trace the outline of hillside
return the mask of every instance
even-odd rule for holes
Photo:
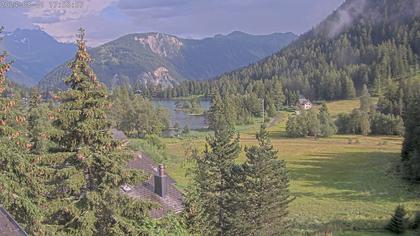
[[[348,0],[321,23],[279,52],[257,63],[222,76],[220,81],[212,85],[221,88],[237,88],[238,95],[249,86],[250,80],[271,79],[277,79],[281,81],[286,94],[301,94],[313,100],[325,100],[346,99],[356,97],[363,86],[367,84],[372,94],[380,94],[391,81],[412,74],[419,67],[420,45],[420,2],[416,0]],[[198,93],[203,94],[209,91],[207,82],[200,91],[188,89],[190,85],[186,82],[176,90],[181,91],[190,90],[182,94]]]
[[[417,58],[420,54],[420,6],[420,2],[413,0],[400,0],[396,1],[378,0],[347,0],[342,6],[317,27],[306,34],[289,47],[257,64],[231,74],[233,77],[238,76],[243,77],[248,75],[253,78],[270,77],[276,75],[285,79],[285,87],[303,92],[306,96],[316,99],[338,99],[351,97],[351,91],[354,87],[357,91],[366,83],[374,92],[378,92],[387,84],[387,80],[403,76],[418,64]]]
[[[8,76],[11,80],[21,85],[30,86],[36,85],[46,74],[57,66],[68,60],[74,55],[75,47],[73,44],[66,44],[57,42],[55,39],[46,33],[40,30],[35,30],[17,29],[16,31],[6,34],[4,38],[0,42],[0,51],[7,51],[10,59],[14,61],[12,69],[9,73]]]
[[[156,85],[170,86],[175,85],[184,80],[200,80],[212,78],[229,71],[248,65],[274,53],[294,40],[296,36],[291,33],[278,33],[262,36],[256,36],[238,32],[234,32],[228,35],[218,35],[214,37],[200,40],[184,39],[169,35],[158,33],[134,34],[127,35],[91,50],[93,60],[92,67],[100,79],[107,85],[112,87],[119,84],[128,83],[133,85],[137,83],[150,83]],[[42,89],[53,89],[63,87],[63,79],[70,73],[64,64],[51,71],[39,84]]]

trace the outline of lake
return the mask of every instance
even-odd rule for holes
[[[172,127],[177,123],[179,124],[180,128],[185,128],[183,127],[188,126],[188,128],[193,130],[206,128],[207,127],[206,120],[204,116],[198,116],[190,115],[184,112],[175,110],[176,106],[176,102],[179,100],[153,100],[153,104],[157,107],[158,106],[160,106],[168,110],[170,114],[170,126]],[[201,100],[201,105],[206,111],[209,109],[210,105],[210,101],[203,100],[202,102]]]

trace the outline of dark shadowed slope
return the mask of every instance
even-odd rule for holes
[[[52,37],[46,33],[40,30],[25,30],[17,29],[15,32],[6,34],[2,41],[0,41],[0,51],[6,50],[9,54],[9,58],[14,61],[12,70],[8,76],[10,79],[19,84],[29,86],[36,85],[47,73],[59,65],[70,59],[75,54],[76,47],[72,44],[59,43]]]

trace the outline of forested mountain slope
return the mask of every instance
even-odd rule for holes
[[[306,34],[299,40],[280,52],[259,63],[225,76],[233,78],[238,77],[258,79],[270,78],[274,76],[283,77],[285,87],[291,90],[298,90],[310,97],[320,99],[337,99],[350,97],[353,85],[358,90],[365,84],[378,93],[389,80],[405,75],[415,68],[418,63],[417,59],[420,54],[420,2],[415,0],[347,0],[342,6],[317,27]]]
[[[276,33],[268,35],[255,36],[240,32],[234,32],[228,35],[218,35],[214,37],[200,40],[186,39],[179,38],[175,36],[158,33],[134,34],[127,35],[91,50],[93,62],[92,66],[99,79],[110,87],[123,84],[144,84],[148,83],[165,87],[178,84],[184,80],[199,80],[208,79],[244,66],[248,65],[274,53],[298,37],[291,33]],[[63,79],[69,75],[69,69],[63,64],[48,74],[40,84],[41,89],[47,90],[63,87]]]
[[[227,89],[232,93],[241,93],[245,90],[252,90],[253,80],[279,79],[282,83],[286,93],[301,94],[312,99],[341,99],[354,97],[366,83],[372,93],[379,93],[392,80],[415,72],[418,68],[420,51],[420,1],[416,0],[348,0],[317,26],[302,36],[293,43],[279,52],[257,63],[222,76],[218,82],[209,82],[199,85],[188,82],[166,93],[171,95],[176,94],[204,93],[210,91],[209,87],[218,86],[223,92]]]
[[[8,77],[13,81],[21,85],[30,86],[36,85],[46,74],[59,65],[70,59],[73,55],[76,49],[75,44],[61,43],[57,41],[51,36],[40,30],[17,29],[13,32],[6,34],[4,38],[0,42],[0,51],[7,51],[10,59],[14,61],[12,69],[8,74]]]

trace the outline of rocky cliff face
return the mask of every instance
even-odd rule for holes
[[[160,85],[165,86],[163,87],[173,86],[179,83],[174,77],[172,77],[168,69],[164,67],[160,67],[155,70],[156,71],[151,72],[147,72],[143,74],[142,78],[142,82],[145,84]]]
[[[134,36],[134,40],[137,41],[143,45],[144,47],[149,49],[154,53],[162,57],[173,57],[179,54],[180,51],[183,45],[182,41],[180,40],[176,37],[159,33],[152,33],[152,34],[142,37]]]

